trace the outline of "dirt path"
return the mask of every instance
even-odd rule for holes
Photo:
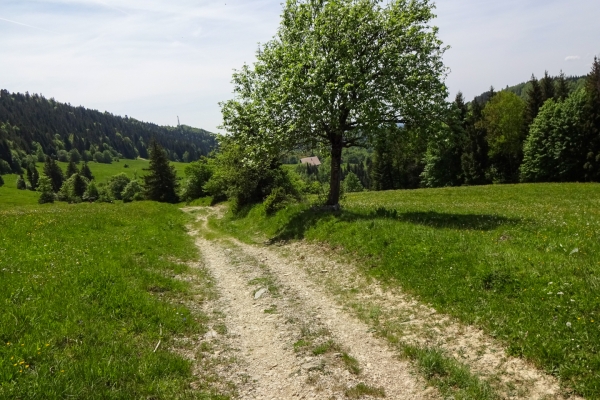
[[[477,329],[464,326],[407,297],[399,289],[384,289],[376,282],[370,281],[349,263],[336,262],[326,249],[300,243],[281,246],[251,246],[230,238],[206,239],[194,231],[206,267],[216,280],[228,331],[225,339],[238,364],[230,373],[248,377],[239,388],[239,397],[251,399],[284,399],[303,398],[328,399],[384,397],[394,399],[427,399],[442,398],[436,389],[429,388],[410,363],[399,357],[398,347],[383,338],[394,338],[394,342],[440,348],[464,364],[492,385],[502,398],[529,399],[568,399],[556,381],[520,359],[507,356],[500,345]],[[209,231],[204,222],[201,232]],[[198,219],[206,222],[206,213]]]

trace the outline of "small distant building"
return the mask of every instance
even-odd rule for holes
[[[301,160],[300,160],[302,164],[306,164],[316,166],[322,165],[318,157],[307,157],[305,158],[301,158]]]

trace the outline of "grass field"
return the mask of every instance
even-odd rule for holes
[[[441,311],[455,316],[467,323],[480,326],[489,334],[503,341],[511,354],[524,357],[561,379],[563,383],[590,398],[600,398],[600,184],[524,184],[348,194],[343,204],[343,211],[335,214],[313,210],[307,205],[291,205],[270,217],[265,216],[263,206],[256,206],[240,216],[231,216],[213,224],[249,242],[265,240],[265,235],[275,241],[304,238],[327,243],[356,258],[367,273],[402,288]]]
[[[203,334],[206,330],[207,317],[193,313],[177,302],[188,294],[188,284],[176,279],[177,275],[190,272],[181,262],[197,259],[197,250],[183,228],[190,218],[173,206],[149,202],[125,204],[51,204],[15,207],[13,203],[37,194],[11,189],[9,181],[0,196],[0,349],[0,398],[5,399],[117,399],[224,398],[202,391],[190,390],[192,378],[191,363],[170,350],[176,345],[175,337],[191,334]],[[161,345],[154,351],[160,339]]]

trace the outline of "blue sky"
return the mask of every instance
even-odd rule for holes
[[[281,9],[280,1],[250,0],[1,0],[0,13],[0,87],[15,92],[39,93],[57,100],[165,125],[175,125],[178,115],[183,123],[215,131],[222,120],[218,103],[231,97],[231,72],[246,62],[251,63],[259,42],[266,42],[276,33]],[[435,25],[440,27],[439,37],[450,47],[444,61],[451,71],[447,80],[452,96],[461,89],[468,100],[492,86],[498,89],[527,80],[532,73],[541,76],[546,68],[554,76],[562,69],[568,75],[588,74],[594,54],[600,56],[600,0],[504,0],[500,2],[477,0],[439,0],[437,5]]]

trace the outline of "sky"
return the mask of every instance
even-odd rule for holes
[[[176,125],[178,116],[181,123],[217,132],[221,121],[219,102],[232,98],[231,77],[233,70],[253,61],[258,46],[273,37],[279,24],[282,7],[279,0],[0,0],[0,87],[11,92],[37,93],[59,101],[163,125]],[[497,2],[482,0],[437,0],[435,25],[439,27],[439,37],[449,47],[443,59],[450,72],[446,81],[452,98],[460,89],[468,100],[489,89],[492,84],[497,90],[528,80],[532,73],[541,78],[547,69],[550,74],[585,75],[590,71],[594,55],[600,56],[600,0],[505,0]]]

